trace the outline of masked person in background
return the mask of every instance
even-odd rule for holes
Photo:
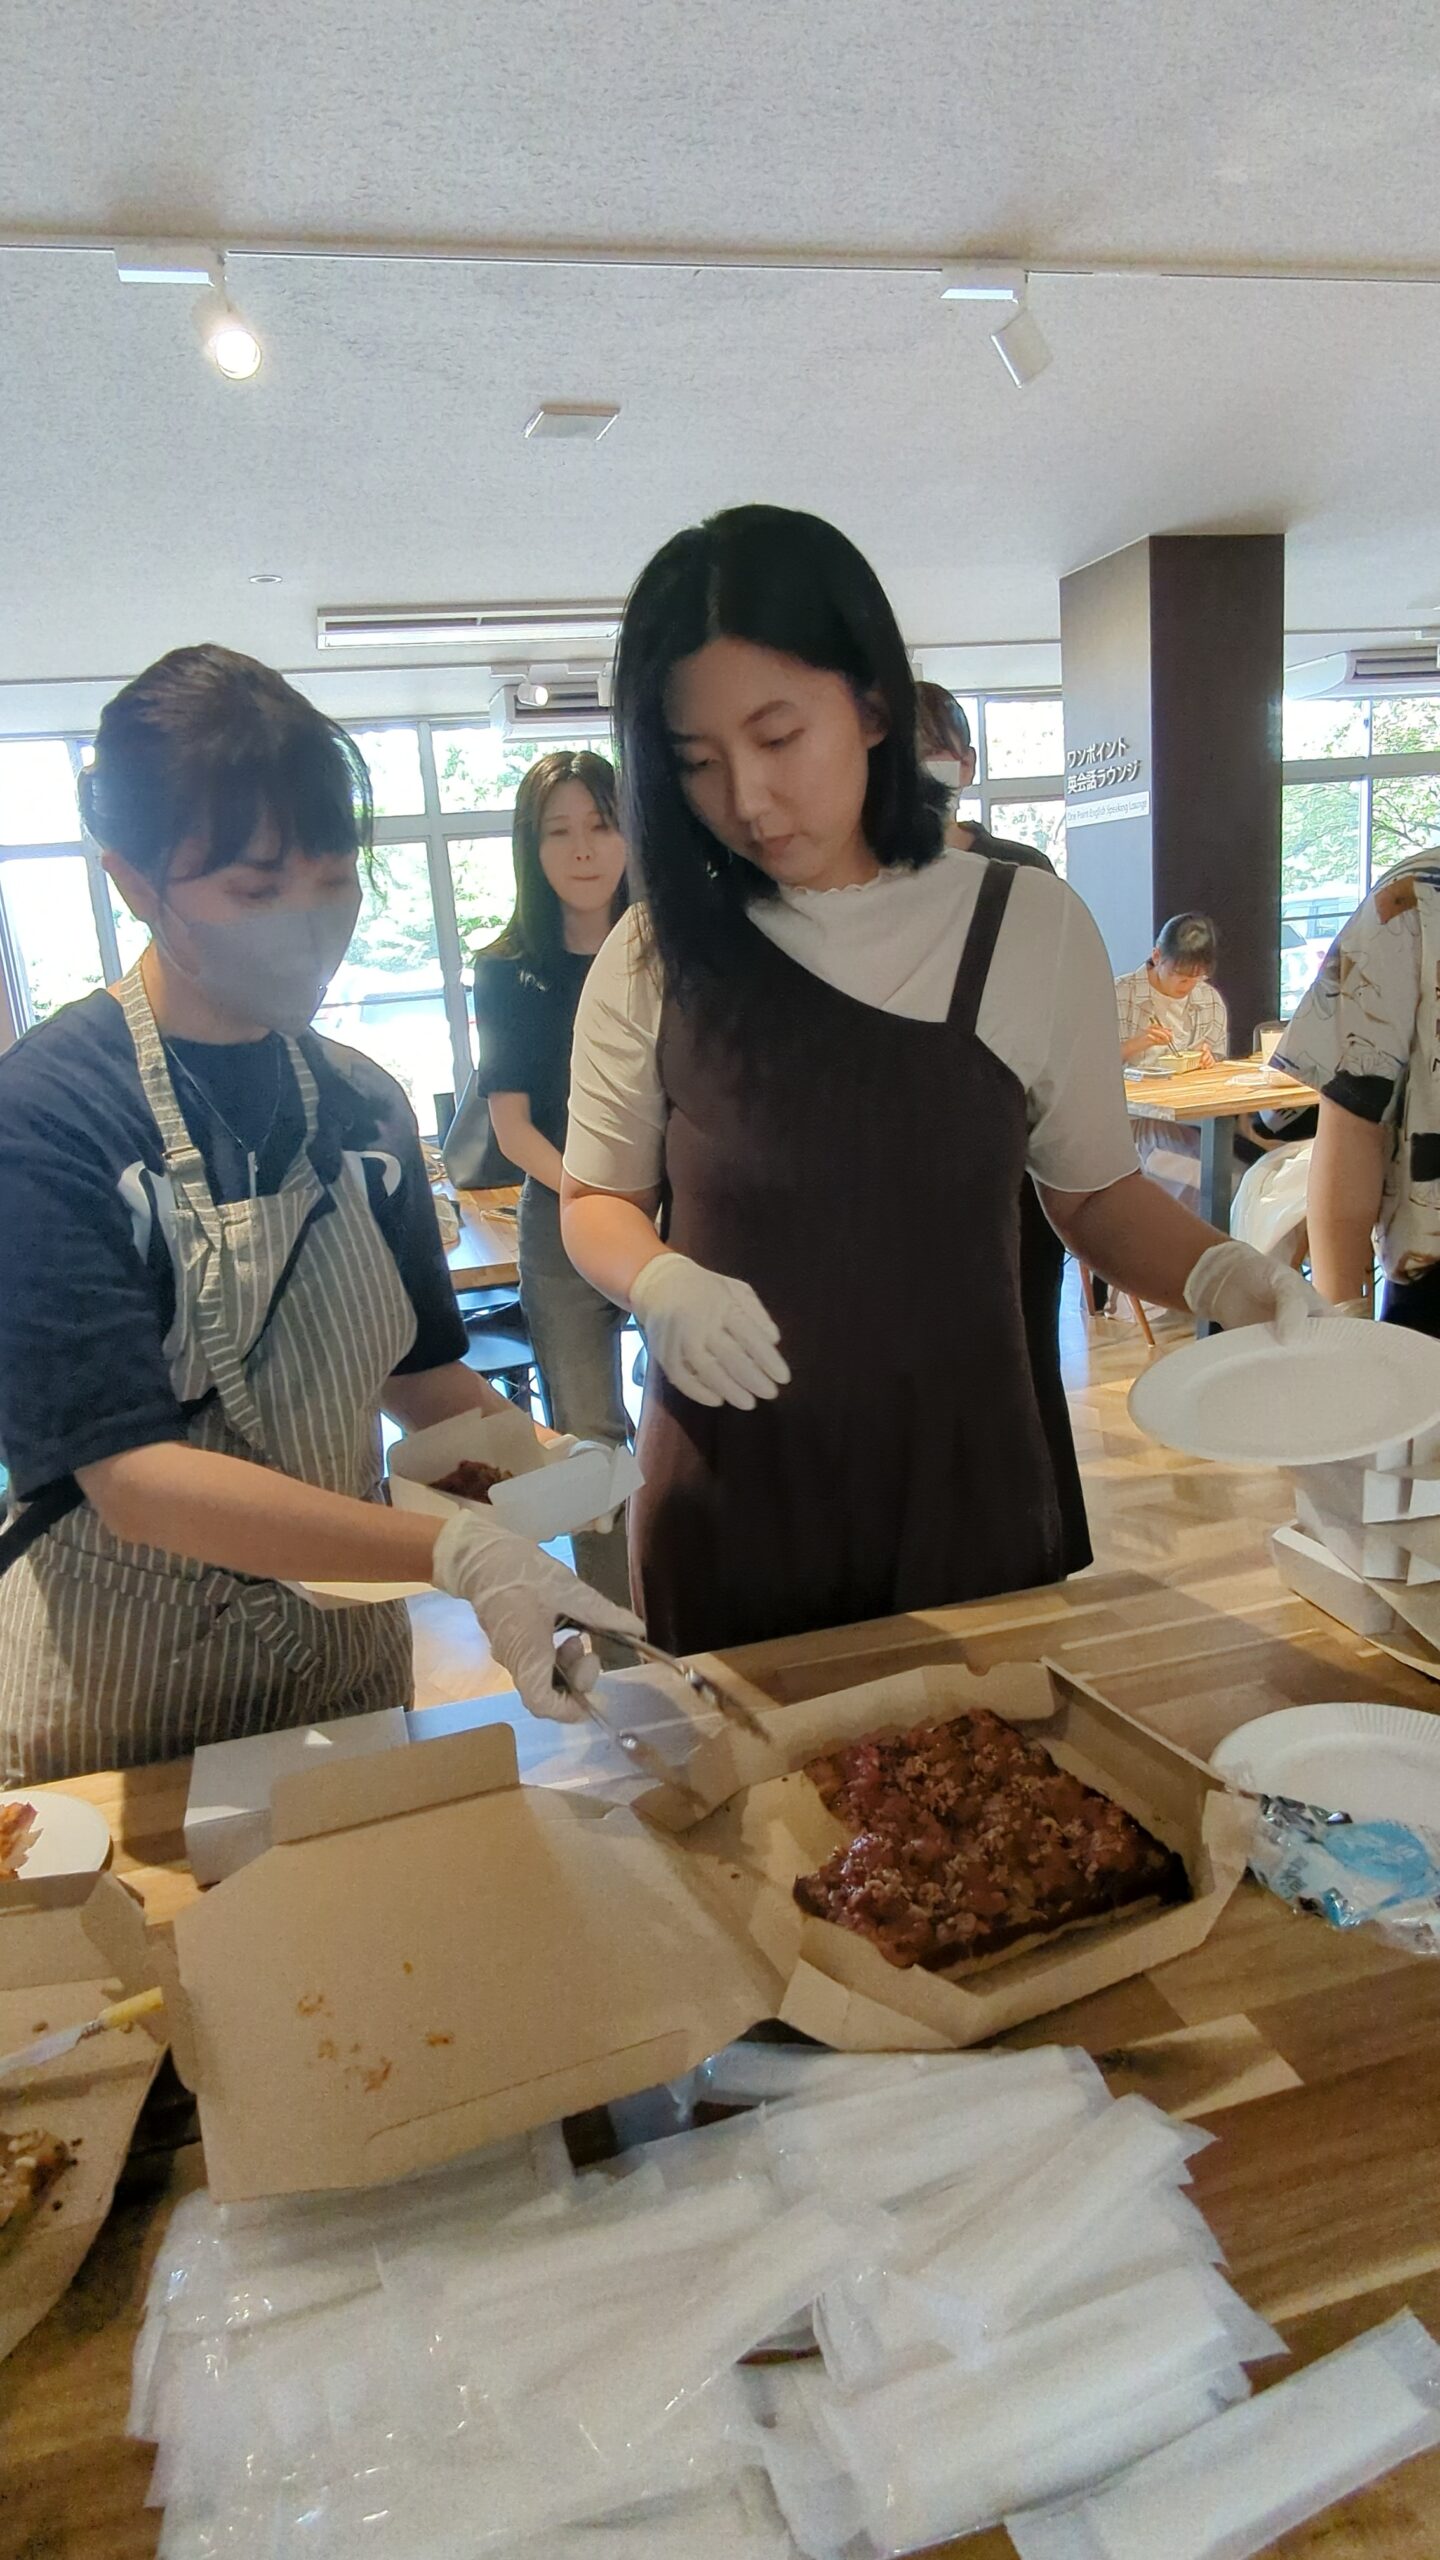
[[[1027,1172],[1020,1191],[1020,1290],[1032,1376],[1054,1476],[1062,1532],[1062,1573],[1076,1573],[1093,1560],[1084,1497],[1061,1366],[1059,1331],[1065,1248],[1041,1206],[1035,1184]],[[1054,876],[1054,867],[1042,850],[1021,842],[996,838],[976,820],[958,816],[957,799],[975,781],[976,757],[965,711],[947,689],[935,682],[917,681],[917,743],[927,771],[950,795],[945,841],[949,848]]]
[[[203,1741],[408,1702],[411,1634],[402,1603],[322,1610],[292,1586],[306,1580],[434,1582],[468,1601],[533,1712],[567,1713],[555,1676],[554,1630],[569,1610],[605,1629],[635,1624],[538,1551],[472,1511],[443,1522],[379,1503],[381,1409],[409,1429],[507,1407],[469,1367],[409,1104],[384,1071],[308,1028],[356,927],[370,831],[369,779],[355,744],[273,671],[217,647],[173,651],[110,701],[81,788],[83,815],[121,897],[152,938],[120,985],[60,1009],[0,1059],[0,1436],[15,1512],[0,1542],[0,1760],[7,1783],[186,1754]]]
[[[1021,1181],[1030,1174],[1062,1239],[1121,1285],[1229,1324],[1274,1319],[1303,1326],[1321,1302],[1295,1272],[1217,1234],[1141,1177],[1128,1131],[1107,958],[1090,914],[1063,882],[943,846],[945,798],[917,755],[914,681],[894,613],[873,570],[843,534],[811,515],[750,505],[680,533],[648,564],[631,595],[620,634],[614,692],[625,834],[646,903],[624,917],[592,964],[577,1014],[561,1207],[566,1250],[591,1283],[637,1314],[652,1353],[638,1450],[646,1481],[631,1505],[632,1570],[653,1638],[675,1651],[720,1647],[1026,1587],[1063,1572],[1063,1526],[1024,1333],[1019,1248]],[[860,1231],[880,1221],[883,1273]]]

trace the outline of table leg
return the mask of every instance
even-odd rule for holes
[[[1201,1122],[1200,1215],[1223,1234],[1229,1234],[1233,1175],[1235,1119],[1233,1115],[1218,1115]],[[1197,1338],[1205,1338],[1219,1329],[1211,1322],[1201,1322],[1196,1325]]]

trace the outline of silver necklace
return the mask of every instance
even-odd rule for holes
[[[211,1116],[218,1122],[249,1167],[249,1196],[253,1201],[258,1195],[258,1163],[272,1137],[283,1099],[282,1051],[278,1043],[273,1053],[274,1092],[269,1118],[257,1146],[250,1149],[213,1097],[170,1044],[165,1042],[165,1054],[172,1068],[177,1071]]]

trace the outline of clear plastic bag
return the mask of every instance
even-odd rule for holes
[[[836,2204],[888,2204],[1014,2156],[1017,2146],[1036,2144],[1044,2133],[1075,2126],[1112,2105],[1102,2078],[1089,2058],[1048,2048],[1014,2059],[1038,2067],[1019,2076],[967,2077],[955,2085],[940,2077],[922,2079],[902,2110],[893,2090],[844,2092],[825,2105],[793,2102],[764,2110],[763,2130],[780,2190],[791,2197],[819,2191]]]
[[[1262,1797],[1250,1864],[1263,1883],[1292,1907],[1316,1913],[1340,1929],[1370,1924],[1389,1942],[1412,1954],[1440,1956],[1440,1834],[1396,1821],[1357,1821],[1278,1797]]]
[[[499,2412],[519,2456],[552,2461],[577,2443],[608,2461],[622,2461],[711,2383],[813,2300],[840,2272],[883,2259],[893,2231],[884,2215],[834,2214],[818,2200],[808,2200],[765,2221],[752,2235],[730,2243],[686,2297],[647,2295],[639,2305],[617,2313],[609,2333],[555,2373],[552,2386],[504,2406]]]
[[[940,2336],[960,2354],[973,2354],[986,2336],[1013,2326],[1045,2302],[1057,2267],[1064,2267],[1067,2253],[1104,2247],[1147,2189],[1184,2178],[1188,2160],[1214,2137],[1168,2118],[1140,2097],[1122,2098],[1079,2128],[1065,2150],[1061,2176],[1046,2159],[1033,2166],[1000,2196],[990,2195],[913,2279],[935,2307]]]
[[[1021,2560],[1156,2560],[1250,2560],[1272,2542],[1415,2454],[1440,2446],[1440,2349],[1413,2314],[1405,2313],[1130,2468],[1086,2497],[1046,2513],[1010,2515],[1006,2523]]]
[[[1173,2270],[999,2341],[983,2368],[968,2371],[949,2359],[904,2374],[875,2390],[848,2400],[818,2378],[801,2377],[800,2392],[809,2420],[835,2460],[856,2480],[869,2533],[879,2551],[904,2551],[973,2527],[1056,2490],[1036,2483],[1092,2479],[1135,2453],[1114,2451],[1143,2413],[1147,2444],[1162,2442],[1178,2407],[1190,2425],[1209,2413],[1203,2394],[1244,2388],[1238,2368],[1257,2357],[1283,2352],[1283,2343],[1210,2267]]]

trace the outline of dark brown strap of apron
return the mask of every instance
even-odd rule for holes
[[[947,1019],[949,1027],[967,1037],[973,1036],[997,941],[1016,874],[1012,866],[987,859],[955,981]]]

